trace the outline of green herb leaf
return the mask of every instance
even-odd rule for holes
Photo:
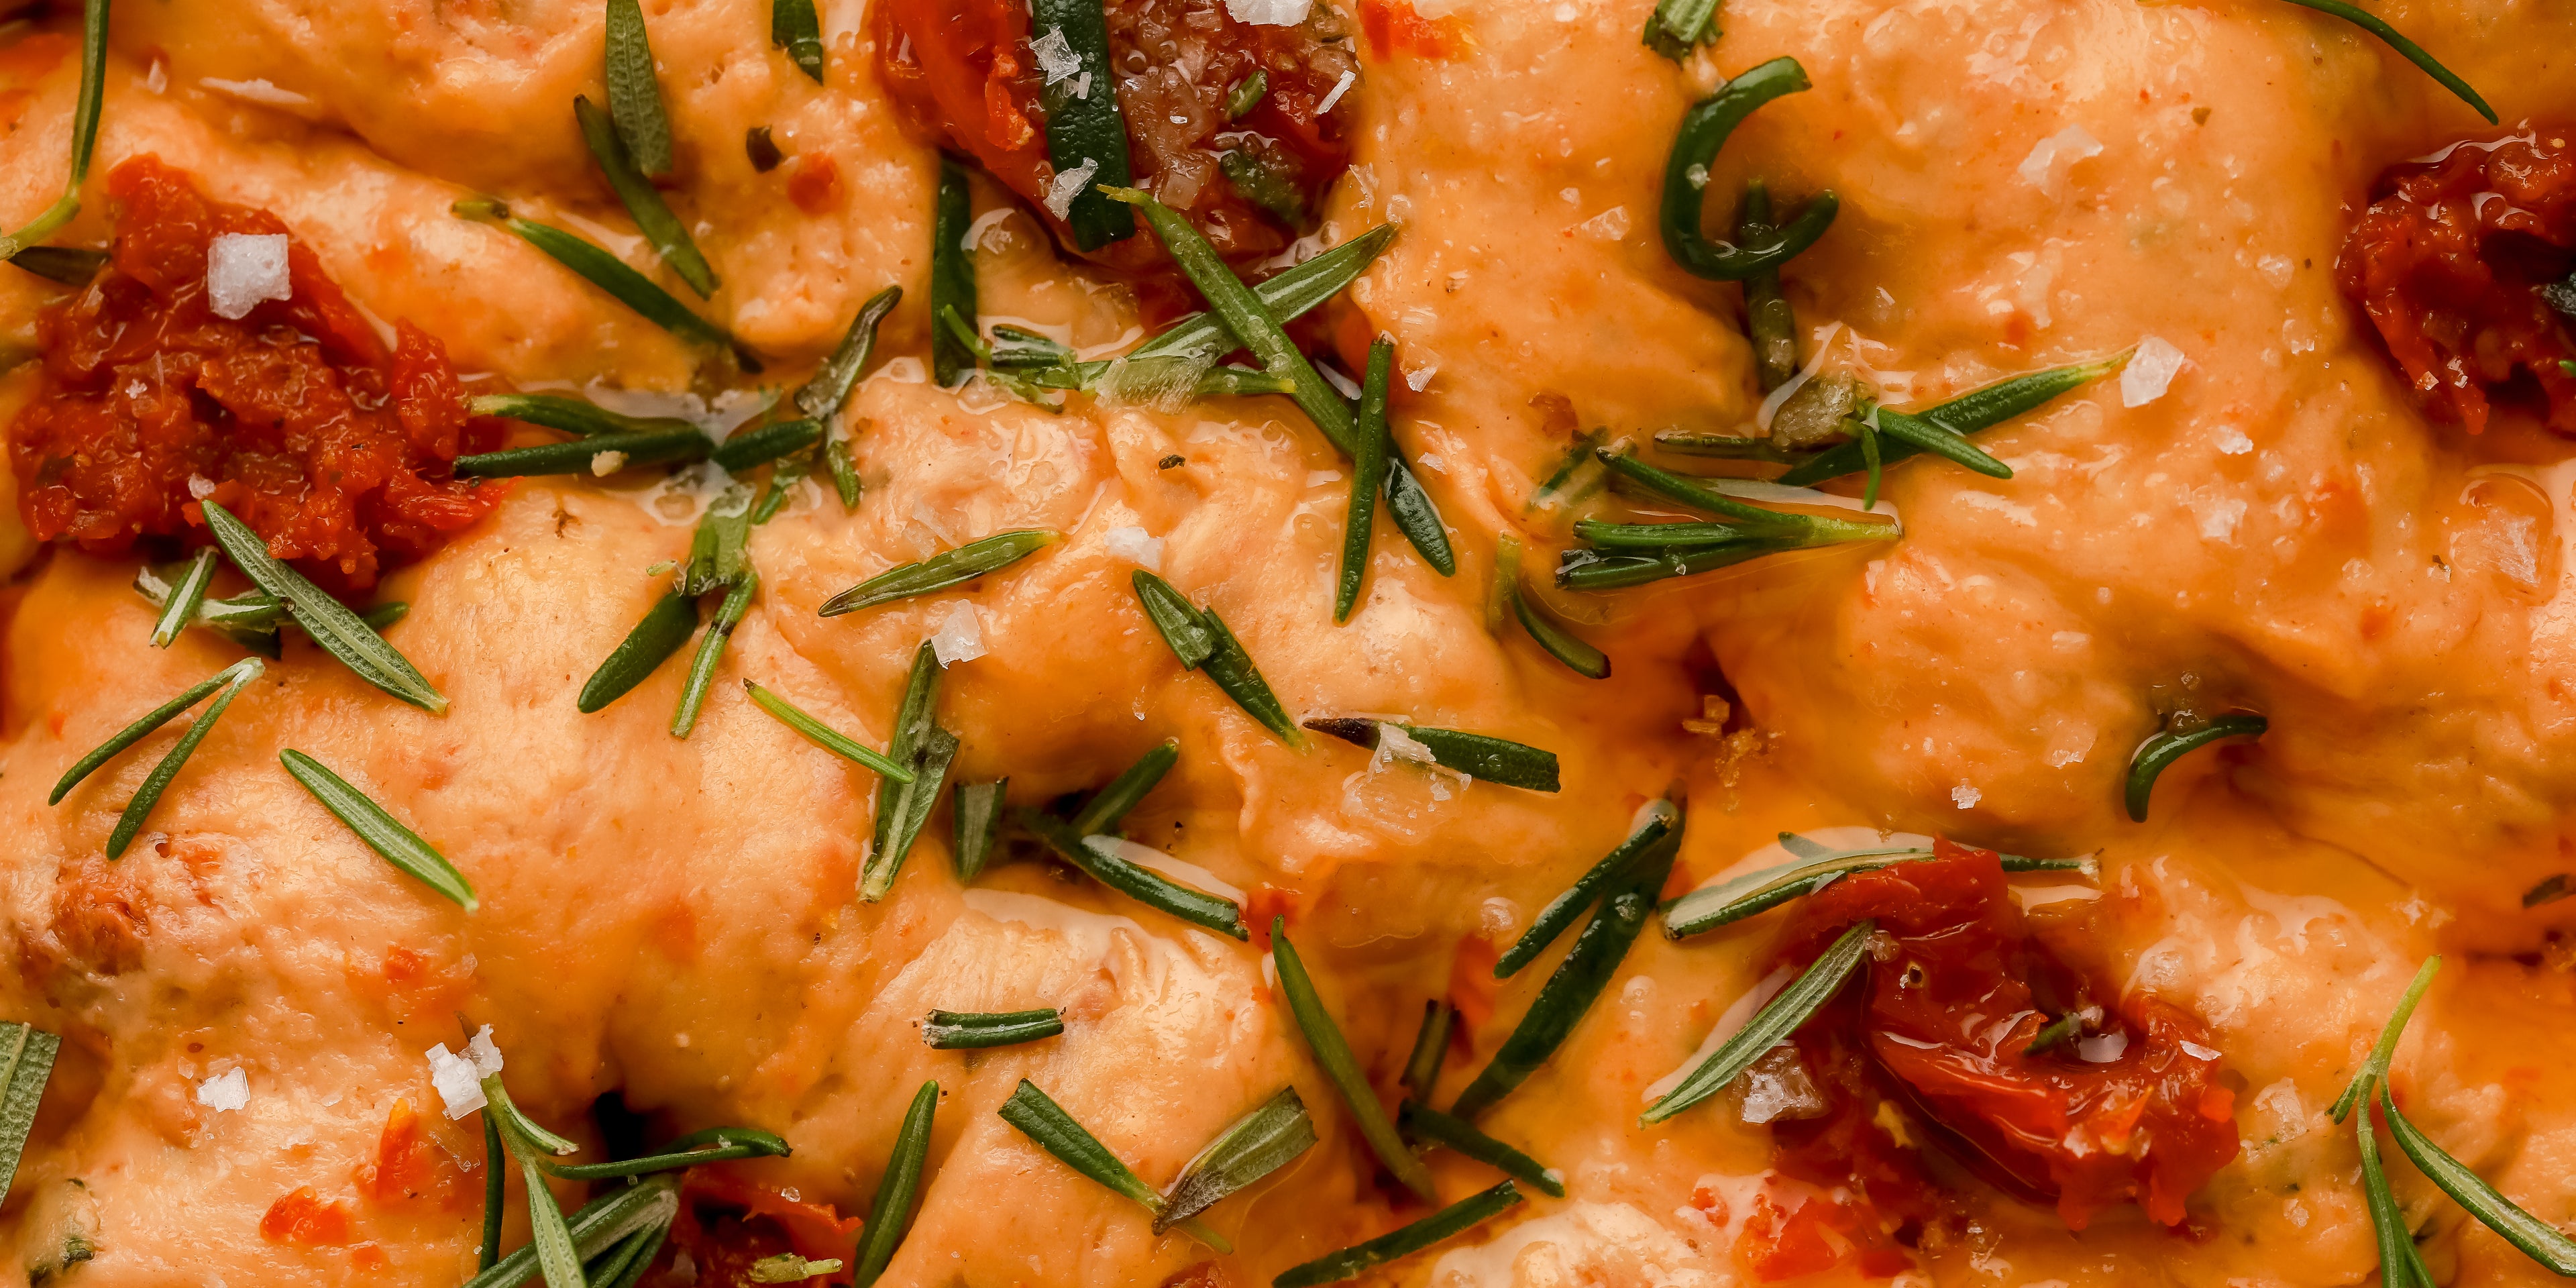
[[[1165,578],[1146,570],[1138,569],[1131,574],[1131,583],[1145,613],[1186,670],[1194,670],[1205,664],[1214,654],[1217,643],[1204,618]]]
[[[818,614],[831,617],[894,601],[929,594],[972,581],[1002,569],[1062,540],[1061,534],[1047,529],[1012,530],[987,536],[919,562],[900,565],[847,589],[823,604]]]
[[[2375,15],[2343,0],[2287,0],[2291,3],[2337,17],[2361,27],[2381,40],[2474,109],[2491,124],[2500,123],[2497,114],[2468,82],[2447,69],[2426,51]]]
[[[1014,1012],[982,1013],[933,1010],[927,1014],[921,1031],[925,1044],[934,1049],[977,1049],[1022,1044],[1063,1033],[1062,1012],[1054,1007]]]
[[[1217,647],[1203,667],[1208,677],[1246,712],[1292,747],[1302,749],[1305,742],[1294,719],[1289,716],[1247,652],[1212,608],[1200,612]]]
[[[1849,928],[1796,979],[1640,1115],[1640,1126],[1665,1121],[1722,1089],[1793,1032],[1839,991],[1866,955],[1867,942],[1877,923],[1866,919]]]
[[[0,1023],[0,1201],[5,1201],[11,1187],[59,1049],[60,1037],[23,1022]]]
[[[1755,355],[1758,386],[1767,394],[1794,380],[1799,368],[1797,329],[1793,307],[1784,294],[1777,265],[1751,274],[1743,281],[1748,337]],[[1767,186],[1759,179],[1748,181],[1734,239],[1738,245],[1758,243],[1772,233],[1772,204]]]
[[[1662,0],[1645,25],[1642,43],[1661,55],[1677,62],[1686,59],[1695,46],[1711,41],[1716,37],[1719,0]]]
[[[486,1112],[498,1118],[506,1146],[515,1156],[567,1156],[580,1151],[577,1144],[545,1128],[515,1105],[498,1073],[482,1077],[479,1083],[487,1101]]]
[[[992,329],[989,356],[995,366],[1019,370],[1036,371],[1055,369],[1069,375],[1077,355],[1074,349],[1048,336],[1006,323],[997,323]],[[1069,387],[1078,387],[1078,378]]]
[[[1428,749],[1435,763],[1482,781],[1539,792],[1560,791],[1558,761],[1554,753],[1507,740],[1461,731],[1401,724],[1392,726]],[[1380,745],[1386,725],[1378,721],[1350,718],[1317,718],[1304,721],[1304,727],[1374,750]]]
[[[646,434],[698,429],[694,423],[678,417],[636,417],[613,412],[584,400],[563,395],[514,393],[481,395],[469,399],[468,410],[474,416],[502,417],[587,437],[612,434]]]
[[[1355,605],[1366,576],[1375,511],[1381,491],[1386,484],[1388,465],[1386,409],[1394,346],[1391,337],[1380,335],[1372,342],[1364,378],[1354,466],[1338,575],[1334,613],[1335,623],[1345,622]]]
[[[669,730],[675,738],[686,739],[691,732],[704,700],[713,684],[715,671],[732,636],[746,615],[759,582],[756,572],[746,569],[742,576],[733,582],[702,637]]]
[[[1285,933],[1285,916],[1278,916],[1272,925],[1272,955],[1281,990],[1319,1066],[1351,1111],[1355,1125],[1383,1165],[1412,1192],[1427,1202],[1438,1202],[1437,1187],[1427,1167],[1404,1144],[1339,1029],[1319,997],[1297,951]]]
[[[500,1248],[505,1217],[506,1175],[504,1168],[506,1156],[496,1115],[486,1114],[483,1119],[485,1183],[482,1234],[478,1255],[478,1272],[490,1272],[501,1262]]]
[[[2012,469],[1962,437],[1928,421],[1889,409],[1873,408],[1868,426],[1888,438],[1926,453],[1942,457],[1982,475],[2002,479],[2012,478]],[[1864,498],[1864,508],[1874,508],[1874,500]]]
[[[1045,113],[1046,144],[1055,179],[1090,166],[1089,179],[1067,206],[1067,222],[1078,250],[1091,251],[1134,235],[1134,215],[1109,201],[1107,191],[1131,182],[1128,136],[1109,56],[1107,28],[1102,0],[1031,0],[1029,30],[1035,40],[1058,32],[1079,65],[1076,74],[1040,88],[1039,102]],[[1077,85],[1088,91],[1077,97]]]
[[[1493,1167],[1549,1196],[1562,1199],[1565,1193],[1561,1174],[1520,1151],[1480,1131],[1472,1123],[1434,1110],[1419,1102],[1409,1100],[1400,1108],[1399,1125],[1404,1135],[1420,1143],[1449,1149],[1474,1161]]]
[[[1581,502],[1599,489],[1604,471],[1599,453],[1607,438],[1606,430],[1597,428],[1581,433],[1554,471],[1533,490],[1524,507],[1524,514],[1535,514],[1543,509],[1566,507]],[[1517,550],[1517,540],[1513,538],[1513,547]]]
[[[2012,377],[1909,415],[1960,436],[1990,429],[2123,368],[2133,352],[2125,350],[2111,356]],[[1803,460],[1775,481],[1781,485],[1802,487],[1865,469],[1864,444],[1855,439]],[[1910,444],[1883,445],[1883,464],[1893,464],[1918,453]]]
[[[1797,217],[1754,243],[1729,245],[1710,242],[1701,232],[1705,190],[1715,158],[1734,129],[1755,110],[1780,96],[1809,89],[1810,83],[1799,62],[1786,56],[1766,61],[1731,80],[1687,111],[1667,162],[1660,206],[1660,231],[1667,254],[1685,271],[1705,279],[1739,281],[1783,264],[1822,237],[1838,211],[1838,198],[1830,189],[1816,194]],[[1713,15],[1713,0],[1666,0],[1667,9],[1708,4]],[[1658,9],[1659,26],[1665,10]]]
[[[659,327],[687,342],[728,353],[739,370],[755,374],[763,369],[757,357],[719,325],[696,314],[666,290],[610,252],[558,227],[511,215],[506,204],[491,198],[473,198],[454,203],[453,212],[464,219],[493,223],[525,241]],[[618,106],[612,93],[612,113]],[[631,6],[635,0],[621,0]]]
[[[1628,836],[1565,891],[1544,906],[1519,938],[1498,959],[1492,971],[1497,979],[1509,978],[1536,958],[1608,889],[1645,857],[1656,852],[1681,826],[1681,812],[1668,800],[1655,800],[1642,809]]]
[[[589,1288],[577,1247],[564,1217],[533,1154],[521,1153],[518,1158],[530,1216],[532,1242],[547,1288]]]
[[[1230,900],[1180,884],[1125,858],[1119,851],[1119,838],[1081,835],[1058,821],[1025,809],[1018,814],[1022,824],[1068,862],[1109,887],[1154,909],[1241,940],[1249,939],[1239,905]]]
[[[2023,1056],[2033,1056],[2073,1041],[2082,1031],[2082,1016],[2070,1012],[2044,1026],[2024,1048]]]
[[[1167,739],[1147,752],[1086,802],[1068,824],[1074,836],[1114,833],[1123,819],[1162,779],[1178,761],[1179,745],[1177,739]]]
[[[942,673],[932,646],[926,641],[917,648],[891,740],[888,758],[912,771],[912,781],[899,783],[890,777],[880,784],[871,852],[862,871],[861,898],[874,903],[887,894],[944,787],[945,776],[959,745],[954,735],[935,724],[935,706]]]
[[[27,246],[8,260],[13,266],[40,277],[73,287],[86,287],[113,257],[107,251],[78,248],[43,246]]]
[[[1263,281],[1251,289],[1260,308],[1284,325],[1338,294],[1368,268],[1394,238],[1398,226],[1384,223]],[[1155,359],[1196,359],[1211,362],[1239,345],[1226,322],[1213,312],[1187,314],[1127,355],[1127,362]],[[1084,363],[1081,369],[1086,384],[1099,380],[1111,362]]]
[[[1401,1081],[1414,1100],[1427,1103],[1432,1095],[1445,1059],[1456,1014],[1456,1010],[1440,998],[1426,999],[1423,1019]]]
[[[199,549],[185,565],[185,570],[171,589],[151,636],[152,645],[161,648],[169,647],[188,623],[195,619],[212,579],[219,556],[213,547]]]
[[[110,860],[120,858],[134,839],[170,783],[242,689],[263,672],[261,660],[254,658],[238,662],[219,673],[217,678],[230,677],[203,715],[196,719],[146,777],[120,815],[109,836],[104,852]]]
[[[698,624],[698,599],[675,588],[660,598],[585,683],[577,699],[577,711],[586,714],[598,712],[648,678],[659,665],[686,643]]]
[[[562,442],[544,443],[461,456],[452,463],[457,477],[492,478],[561,475],[603,476],[638,466],[704,460],[716,450],[715,442],[695,426],[632,434],[614,433]]]
[[[1554,1054],[1612,979],[1631,944],[1644,927],[1678,851],[1678,832],[1639,856],[1625,877],[1608,889],[1602,906],[1582,931],[1567,956],[1543,986],[1524,1018],[1448,1111],[1453,1115],[1471,1121],[1517,1086]]]
[[[977,286],[972,250],[965,242],[972,227],[971,194],[966,172],[957,159],[942,152],[932,228],[930,300],[934,316],[965,322],[970,335],[978,307]],[[954,388],[975,368],[977,356],[970,345],[944,327],[934,327],[931,339],[934,378],[941,387]]]
[[[1553,658],[1577,674],[1589,679],[1607,679],[1613,671],[1611,661],[1604,652],[1578,637],[1543,606],[1533,601],[1519,586],[1515,577],[1507,593],[1514,616],[1534,641]]]
[[[935,1080],[924,1083],[911,1101],[855,1251],[853,1288],[869,1288],[878,1281],[908,1232],[913,1218],[913,1205],[929,1147],[941,1088]]]
[[[731,587],[748,573],[747,544],[751,526],[752,494],[748,486],[735,482],[708,505],[692,535],[691,550],[677,583],[678,591],[693,596]]]
[[[651,180],[640,170],[607,112],[578,94],[573,101],[577,122],[586,143],[611,186],[641,232],[665,262],[702,299],[711,297],[718,285],[715,274],[695,244],[685,223],[674,215]],[[618,0],[612,0],[611,10],[618,8]]]
[[[1292,1268],[1273,1279],[1273,1288],[1310,1288],[1354,1278],[1367,1270],[1426,1249],[1485,1222],[1523,1201],[1513,1181],[1509,1180],[1393,1232]]]
[[[2386,1076],[2403,1029],[2440,968],[2441,960],[2437,954],[2426,959],[2401,997],[2369,1055],[2330,1111],[2332,1119],[2340,1124],[2356,1106],[2365,1103],[2372,1085]]]
[[[583,1257],[596,1256],[640,1230],[669,1225],[678,1210],[678,1177],[664,1173],[631,1186],[619,1187],[579,1209],[566,1220],[576,1252]],[[539,1272],[536,1247],[524,1245],[467,1282],[462,1288],[517,1288]]]
[[[835,351],[793,396],[794,405],[806,416],[830,425],[836,422],[840,412],[870,360],[881,323],[901,299],[901,287],[888,286],[865,302]]]
[[[642,12],[637,0],[607,0],[604,21],[607,96],[617,131],[636,168],[651,178],[669,177],[673,170],[670,131]]]
[[[281,751],[280,760],[290,775],[379,856],[469,912],[477,911],[478,901],[469,883],[443,855],[376,803],[312,757],[295,749]]]
[[[33,221],[0,240],[0,259],[14,259],[69,222],[80,210],[79,196],[94,155],[103,98],[109,19],[109,0],[85,0],[80,82],[74,117],[69,177],[63,196]]]
[[[746,678],[742,683],[754,703],[814,745],[899,783],[912,781],[915,776],[909,768],[828,727],[819,720],[779,695]]]
[[[1806,462],[1813,454],[1782,449],[1772,438],[1671,430],[1657,432],[1654,440],[1658,450],[1671,454],[1758,461],[1794,465]]]
[[[2434,1142],[2398,1110],[2382,1081],[2378,1089],[2379,1103],[2394,1141],[2421,1172],[2477,1219],[2538,1264],[2562,1276],[2576,1276],[2576,1240],[2511,1201]],[[2360,1121],[2361,1135],[2366,1143],[2372,1135],[2367,1114]],[[2402,1237],[2406,1229],[2401,1220],[2397,1228]]]
[[[757,173],[766,173],[774,169],[785,159],[777,146],[770,126],[763,125],[747,128],[745,139],[746,158]],[[810,3],[810,0],[780,0],[785,4]]]
[[[1166,1207],[1155,1217],[1154,1228],[1158,1234],[1249,1187],[1315,1145],[1318,1138],[1308,1111],[1293,1086],[1285,1088],[1225,1129],[1186,1165],[1166,1195]]]
[[[1252,72],[1229,87],[1226,98],[1228,120],[1240,119],[1256,107],[1268,93],[1268,80],[1265,69],[1255,68]]]
[[[770,477],[768,485],[751,512],[751,524],[758,527],[768,522],[780,511],[796,485],[809,475],[823,446],[819,441],[804,450],[790,453],[779,460]]]
[[[592,1288],[631,1288],[649,1268],[668,1232],[668,1226],[656,1226],[638,1231],[612,1246],[608,1252],[586,1265],[585,1275]]]
[[[734,434],[713,450],[709,459],[730,473],[740,474],[777,459],[815,446],[823,438],[824,428],[820,421],[800,418],[770,422],[751,430]]]
[[[1846,875],[1935,858],[1936,852],[1930,848],[1895,845],[1835,850],[1791,833],[1780,833],[1781,844],[1795,856],[1791,862],[1761,869],[1693,890],[1665,905],[1664,915],[1667,937],[1681,939],[1764,912],[1785,902],[1818,892]],[[2062,871],[2079,873],[2089,879],[2098,876],[2098,865],[2090,858],[2035,859],[2002,854],[1999,865],[2007,872]]]
[[[1102,1144],[1032,1082],[1023,1077],[1014,1093],[997,1111],[1001,1117],[1062,1162],[1084,1176],[1132,1200],[1159,1217],[1165,1202]],[[1232,1244],[1194,1220],[1179,1222],[1182,1228],[1221,1254],[1232,1254]]]
[[[435,714],[444,714],[448,702],[403,656],[354,613],[268,553],[265,543],[247,526],[210,498],[200,502],[205,521],[228,557],[255,585],[278,601],[315,642],[366,681],[389,694]]]
[[[136,720],[76,762],[57,782],[47,799],[48,806],[57,805],[74,787],[101,766],[219,688],[258,677],[262,668],[256,659],[245,659],[221,670]]]
[[[1219,158],[1219,167],[1236,194],[1249,204],[1269,214],[1287,229],[1296,230],[1305,227],[1308,221],[1304,198],[1285,169],[1285,163],[1274,158],[1272,153],[1244,146],[1227,149]]]
[[[2133,754],[2124,787],[2124,804],[2132,821],[2145,822],[2150,799],[2156,780],[2176,759],[2200,747],[2222,739],[2243,736],[2260,738],[2269,726],[2265,717],[2254,714],[2236,714],[2215,718],[2196,731],[2179,734],[2163,729],[2142,742]]]
[[[1816,516],[1766,509],[1732,497],[1698,481],[1647,464],[1625,450],[1596,449],[1598,456],[1612,472],[1665,499],[1732,519],[1740,528],[1751,530],[1747,535],[1773,534],[1807,530],[1819,524],[1844,523],[1855,529],[1883,529],[1888,525],[1826,519]]]
[[[586,1181],[625,1178],[681,1169],[705,1163],[757,1157],[781,1157],[793,1153],[786,1141],[771,1133],[740,1127],[722,1127],[695,1132],[671,1142],[652,1155],[594,1164],[564,1165],[545,1164],[545,1170],[559,1178]]]
[[[1009,780],[1005,778],[989,783],[959,783],[955,790],[953,806],[955,837],[953,856],[960,884],[971,884],[988,863],[998,842]]]
[[[836,1273],[842,1269],[843,1263],[839,1258],[810,1261],[793,1251],[756,1260],[746,1271],[746,1278],[752,1283],[800,1283],[812,1277]]]
[[[785,50],[793,63],[818,85],[823,84],[826,51],[814,0],[772,0],[771,37],[773,45]]]
[[[2382,1272],[2382,1288],[2436,1288],[2428,1273],[2422,1266],[2404,1215],[2394,1198],[2381,1163],[2374,1130],[2366,1112],[2355,1122],[2358,1148],[2361,1159],[2366,1206],[2370,1214]]]

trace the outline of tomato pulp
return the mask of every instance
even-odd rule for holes
[[[39,389],[8,435],[25,520],[39,540],[67,539],[92,554],[119,554],[146,536],[208,542],[200,501],[211,498],[243,519],[280,556],[334,591],[365,590],[387,565],[423,556],[497,506],[507,487],[452,476],[456,456],[499,446],[503,423],[469,415],[466,395],[441,343],[407,322],[396,323],[391,347],[323,271],[309,248],[289,240],[289,299],[260,302],[238,321],[216,315],[207,295],[208,248],[219,234],[287,234],[284,223],[266,211],[213,202],[181,171],[146,155],[122,163],[106,179],[118,212],[113,258],[95,282],[38,319],[44,355]]]

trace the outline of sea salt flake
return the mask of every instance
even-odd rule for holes
[[[1742,1075],[1744,1089],[1739,1113],[1745,1123],[1758,1125],[1785,1119],[1810,1119],[1824,1116],[1828,1108],[1794,1047],[1785,1043],[1772,1048]]]
[[[210,1077],[198,1084],[195,1094],[196,1102],[218,1112],[240,1110],[246,1106],[249,1099],[246,1070],[237,1067],[222,1074]]]
[[[2125,1051],[2128,1041],[2128,1036],[2120,1031],[2086,1036],[2077,1041],[2078,1056],[2087,1063],[2102,1064],[2118,1060]]]
[[[1237,21],[1252,25],[1295,26],[1303,23],[1311,12],[1312,0],[1226,0],[1228,14]]]
[[[1981,790],[1973,786],[1962,784],[1953,788],[1950,794],[1957,808],[1964,810],[1974,808],[1982,798]]]
[[[1043,83],[1050,86],[1075,76],[1082,70],[1080,57],[1073,51],[1068,40],[1060,28],[1049,28],[1045,34],[1031,43],[1031,50],[1043,75]]]
[[[1095,159],[1085,159],[1081,164],[1058,173],[1052,183],[1043,203],[1050,213],[1060,220],[1069,219],[1071,203],[1090,185],[1101,164]]]
[[[1345,70],[1332,88],[1316,107],[1316,115],[1321,116],[1330,112],[1342,97],[1355,83],[1355,72]]]
[[[288,263],[288,236],[284,234],[220,234],[213,238],[208,250],[206,283],[211,307],[218,316],[233,320],[242,319],[260,302],[290,299],[291,291]]]
[[[972,603],[960,602],[954,606],[938,630],[929,639],[936,657],[943,669],[959,661],[973,660],[986,654],[977,611]]]
[[[2123,406],[2129,408],[2144,406],[2163,396],[2175,376],[2188,361],[2180,349],[2159,337],[2150,335],[2141,339],[2121,375],[2120,386]]]
[[[628,458],[627,453],[615,450],[596,452],[591,459],[590,470],[595,477],[605,477],[616,473],[625,468]]]
[[[430,1065],[432,1083],[444,1102],[447,1116],[456,1121],[484,1107],[486,1100],[480,1086],[481,1079],[501,1072],[504,1066],[503,1057],[491,1039],[492,1028],[487,1024],[468,1041],[462,1054],[449,1051],[444,1042],[434,1046],[424,1053]]]
[[[2061,159],[2068,165],[2101,154],[2104,146],[2079,125],[2073,125],[2040,141],[2020,165],[2017,172],[2022,180],[2046,193],[2054,193],[2054,177]]]
[[[314,100],[302,94],[283,89],[263,78],[237,80],[202,77],[199,83],[206,88],[243,101],[281,108],[309,107]]]
[[[187,486],[192,499],[202,500],[214,494],[217,489],[217,483],[201,475],[191,474]]]
[[[1372,758],[1372,769],[1381,768],[1391,761],[1398,760],[1426,766],[1436,764],[1436,758],[1428,746],[1410,735],[1402,726],[1391,723],[1380,723],[1378,745]]]
[[[1109,554],[1137,565],[1149,571],[1160,573],[1164,539],[1150,536],[1141,526],[1122,526],[1110,529],[1104,536],[1104,547]]]
[[[2230,455],[2241,455],[2252,451],[2254,444],[2241,428],[2231,425],[2222,425],[2214,435],[2214,444],[2220,453]]]

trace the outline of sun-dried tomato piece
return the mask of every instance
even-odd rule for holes
[[[386,566],[423,556],[497,506],[507,487],[452,476],[456,456],[497,447],[506,429],[498,420],[469,417],[463,387],[440,342],[406,322],[397,323],[391,350],[301,243],[288,243],[289,299],[260,302],[238,321],[215,315],[206,294],[208,248],[217,235],[289,233],[273,214],[209,201],[186,174],[148,155],[126,161],[107,177],[118,212],[114,260],[93,285],[39,317],[38,335],[45,352],[41,388],[11,426],[9,440],[26,522],[40,540],[66,539],[95,554],[121,553],[146,536],[208,542],[198,501],[211,496],[245,520],[278,554],[334,590],[364,590]]]
[[[2396,362],[2435,414],[2482,433],[2498,397],[2534,404],[2550,430],[2576,436],[2576,378],[2559,365],[2576,357],[2566,320],[2544,298],[2541,288],[2563,281],[2576,257],[2576,155],[2564,130],[2537,130],[2499,140],[2461,142],[2423,160],[2400,164],[2381,176],[2376,198],[2348,235],[2336,266],[2344,294],[2362,305]]]

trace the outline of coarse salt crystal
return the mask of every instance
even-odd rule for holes
[[[1071,204],[1090,184],[1099,167],[1099,161],[1087,158],[1079,165],[1057,174],[1043,203],[1049,212],[1059,219],[1069,219]]]
[[[957,662],[981,658],[986,652],[980,628],[980,618],[973,604],[962,602],[955,605],[938,630],[928,639],[943,669]]]
[[[1293,26],[1303,23],[1311,12],[1312,0],[1227,0],[1226,7],[1229,15],[1237,21],[1252,25]]]
[[[1972,786],[1963,784],[1954,787],[1951,792],[1951,797],[1958,808],[1964,810],[1974,808],[1982,798],[1981,790]]]
[[[195,1094],[196,1102],[218,1112],[240,1110],[246,1106],[249,1098],[246,1071],[239,1066],[222,1074],[210,1077],[198,1084]]]
[[[1075,76],[1081,71],[1081,59],[1072,49],[1068,40],[1060,28],[1049,28],[1045,34],[1031,43],[1031,50],[1043,75],[1043,83],[1050,86]]]
[[[192,498],[202,500],[212,495],[217,489],[217,483],[200,475],[192,473],[187,481],[188,490]]]
[[[2088,1035],[2078,1040],[2077,1049],[2079,1057],[2087,1063],[2100,1064],[2117,1061],[2125,1051],[2128,1041],[2127,1034],[2119,1032]]]
[[[2075,162],[2101,154],[2104,146],[2079,125],[2073,125],[2040,141],[2018,167],[2018,174],[2023,181],[2046,192],[2054,192],[2054,176],[2061,158],[2069,167]]]
[[[1355,83],[1355,72],[1346,69],[1325,97],[1317,104],[1316,115],[1321,116],[1330,112],[1342,97]]]
[[[480,1086],[481,1079],[503,1071],[504,1059],[491,1039],[492,1026],[486,1025],[468,1041],[462,1054],[450,1052],[444,1043],[433,1046],[425,1054],[430,1065],[433,1086],[441,1095],[449,1119],[456,1120],[484,1107],[486,1100]]]
[[[1141,526],[1123,526],[1110,529],[1104,536],[1104,548],[1113,556],[1135,564],[1149,571],[1160,573],[1164,539],[1150,536]]]
[[[2134,408],[2149,404],[2164,395],[2174,377],[2187,362],[2181,349],[2151,334],[2141,339],[2121,375],[2120,388],[2124,408]]]
[[[2254,445],[2252,440],[2242,429],[2232,425],[2224,425],[2214,434],[2214,444],[2222,454],[2239,455],[2250,452]]]
[[[1426,766],[1436,764],[1436,758],[1428,746],[1412,736],[1400,725],[1382,722],[1379,725],[1379,741],[1372,759],[1372,769],[1381,768],[1393,759]]]
[[[606,477],[625,468],[628,458],[627,453],[615,450],[596,452],[591,459],[590,470],[595,477]]]
[[[314,101],[305,95],[284,89],[263,78],[239,79],[202,78],[199,83],[206,88],[240,100],[273,107],[292,108],[310,106]]]
[[[213,238],[208,250],[206,283],[212,310],[225,319],[240,320],[262,301],[290,299],[291,291],[288,263],[288,236],[284,234],[220,234]]]

